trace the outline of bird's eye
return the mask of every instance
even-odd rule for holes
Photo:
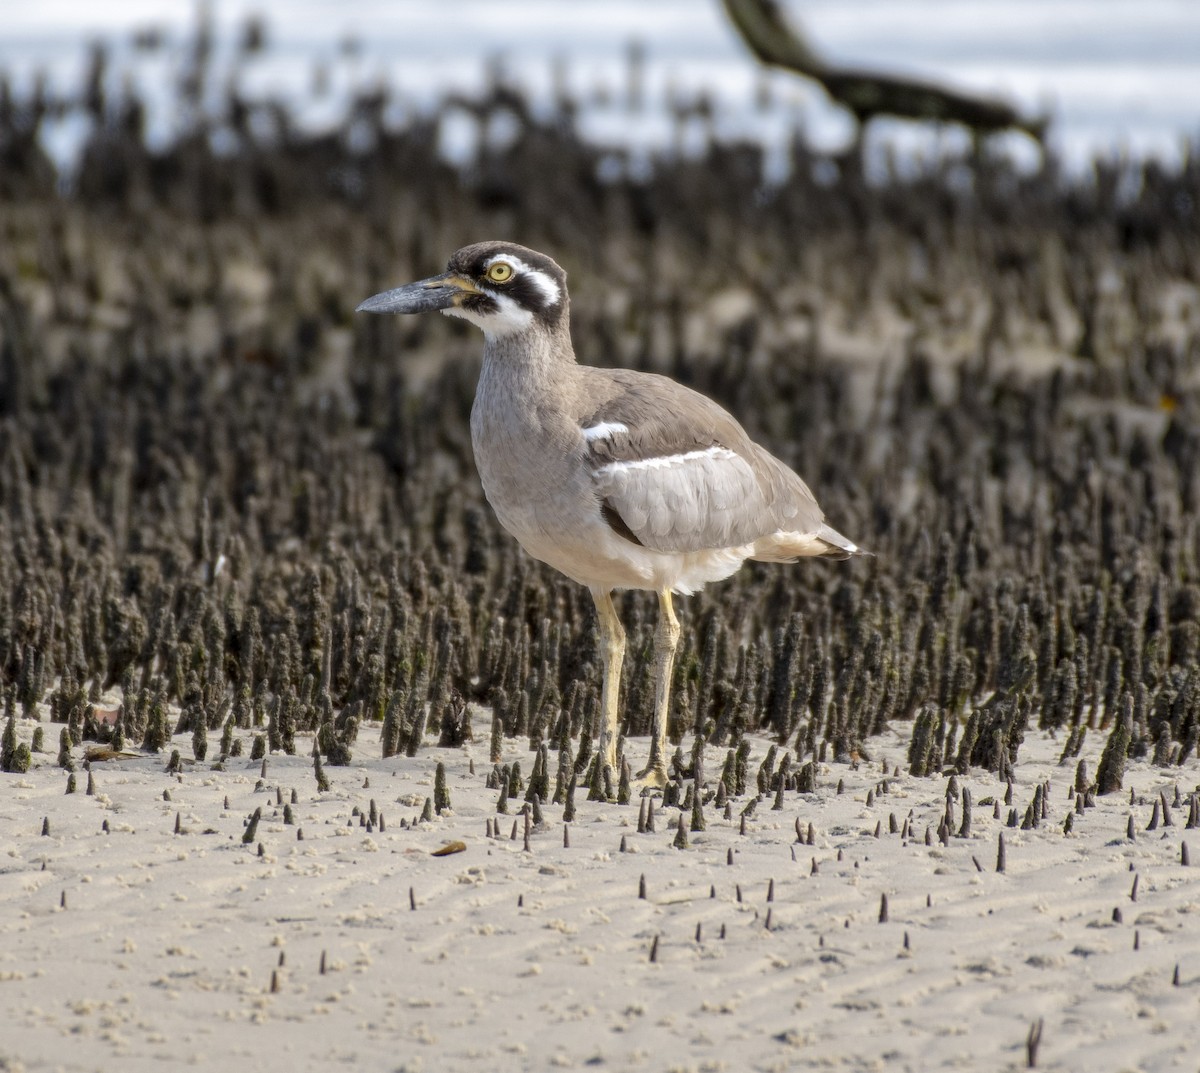
[[[499,261],[490,265],[487,271],[487,277],[491,282],[503,284],[509,281],[513,275],[513,267],[504,261]]]

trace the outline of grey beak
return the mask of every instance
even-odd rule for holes
[[[387,314],[401,314],[420,313],[445,309],[457,304],[460,298],[466,294],[475,293],[475,288],[461,276],[449,272],[441,275],[376,294],[359,304],[354,312],[363,312]]]

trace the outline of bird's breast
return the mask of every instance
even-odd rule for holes
[[[482,381],[471,414],[472,441],[476,464],[485,494],[502,525],[530,550],[558,534],[582,529],[598,511],[576,429],[533,398],[498,397]]]

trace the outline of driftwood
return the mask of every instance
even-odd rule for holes
[[[876,115],[888,115],[917,120],[961,123],[980,135],[1010,129],[1023,131],[1041,143],[1047,125],[1046,117],[1027,117],[1005,101],[965,94],[933,83],[869,71],[831,66],[817,55],[795,24],[786,19],[775,0],[722,0],[728,16],[745,43],[763,64],[784,68],[819,82],[833,99],[854,112],[861,126]]]

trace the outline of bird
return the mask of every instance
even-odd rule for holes
[[[689,594],[731,575],[747,560],[786,564],[810,556],[842,560],[869,553],[828,525],[809,486],[790,468],[752,440],[739,422],[715,401],[661,374],[579,364],[572,345],[566,272],[549,256],[510,241],[483,241],[454,251],[444,273],[376,294],[361,303],[355,312],[407,315],[437,311],[475,324],[484,334],[483,360],[470,418],[473,453],[485,496],[499,521],[527,553],[589,589],[597,609],[603,661],[598,754],[615,775],[620,718],[618,701],[626,636],[612,598],[616,589],[655,591],[660,609],[654,637],[655,686],[649,761],[638,776],[644,788],[665,786],[668,719],[673,669],[680,633],[672,596]]]

